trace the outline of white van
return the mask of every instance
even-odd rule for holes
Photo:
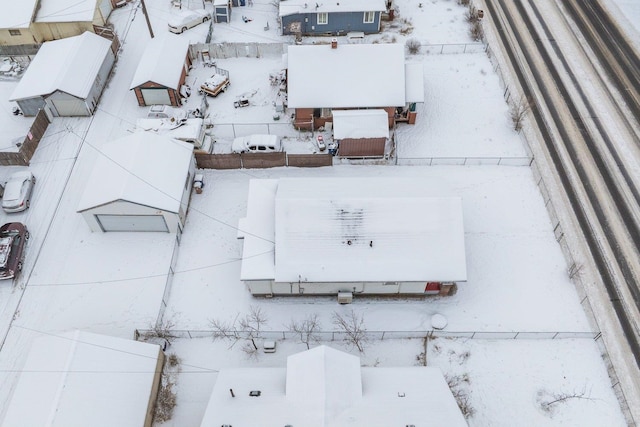
[[[255,134],[247,136],[235,138],[232,144],[232,151],[235,153],[259,153],[278,152],[282,151],[282,147],[280,137],[276,135]]]

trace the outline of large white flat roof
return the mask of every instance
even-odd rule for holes
[[[302,45],[288,46],[288,106],[292,108],[344,108],[405,106],[405,67],[404,46],[400,44],[339,44],[335,50],[328,45]]]
[[[40,5],[34,22],[93,22],[95,12],[97,5],[97,0],[41,0]],[[106,2],[111,0],[102,0]]]
[[[218,427],[222,425],[255,425],[255,420],[268,420],[268,425],[281,426],[287,425],[311,427],[340,426],[403,426],[412,424],[424,427],[467,427],[466,423],[439,369],[430,367],[388,368],[361,368],[359,358],[326,347],[322,346],[288,357],[287,368],[252,368],[220,370],[200,427]],[[260,397],[249,396],[249,391],[260,391]],[[235,397],[231,397],[229,389],[233,389]]]
[[[157,345],[77,331],[65,334],[44,336],[34,341],[14,391],[2,426],[7,427],[42,426],[58,427],[81,426],[106,427],[139,427],[144,425],[160,350]]]
[[[193,156],[193,148],[191,144],[173,139],[167,136],[148,132],[136,132],[105,145],[100,152],[78,207],[79,212],[119,200],[126,201],[170,212],[178,213],[181,205],[181,201],[185,186],[185,182]]]
[[[247,217],[241,224],[257,236],[267,237],[258,243],[252,235],[245,236],[241,280],[271,279],[277,282],[332,282],[387,281],[466,281],[466,262],[461,198],[442,195],[433,191],[433,184],[408,179],[356,178],[343,179],[331,178],[280,178],[275,191],[275,209],[271,210],[271,204],[255,201],[250,191]],[[246,259],[275,247],[275,264],[251,262],[245,265]],[[275,243],[269,243],[272,231]],[[275,224],[274,231],[270,227],[270,221]],[[259,252],[255,248],[258,244],[262,245]]]
[[[14,0],[0,0],[0,9],[3,13],[0,13],[0,29],[10,29],[29,28],[35,11],[36,6],[39,2],[39,0],[22,0],[18,1]]]
[[[153,38],[148,43],[143,53],[131,83],[130,88],[131,89],[150,81],[164,86],[170,88],[177,89],[179,84],[180,78],[185,65],[186,57],[189,47],[189,40],[173,34],[165,34],[165,35]]]
[[[348,0],[320,2],[316,2],[308,0],[288,0],[279,2],[279,16],[285,16],[294,14],[311,13],[357,12],[376,11],[382,12],[386,10],[385,0]]]
[[[92,87],[100,69],[111,48],[111,41],[90,32],[86,32],[80,35],[44,43],[27,69],[11,96],[9,101],[31,98],[50,94],[59,90],[82,99],[87,97]]]

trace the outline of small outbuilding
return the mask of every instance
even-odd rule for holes
[[[231,12],[232,6],[230,0],[213,0],[213,4],[214,12],[213,16],[214,18],[214,22],[219,23],[230,23],[231,19]]]
[[[325,295],[356,294],[374,295],[397,294],[449,294],[455,291],[458,282],[466,282],[467,276],[462,207],[462,199],[448,194],[442,183],[402,178],[282,178],[277,180],[255,179],[250,181],[246,217],[239,221],[238,237],[243,239],[243,251],[240,277],[253,295],[286,295],[321,294]]]
[[[360,358],[325,346],[321,346],[287,357],[286,368],[246,368],[222,369],[219,373],[200,427],[241,426],[255,425],[255,420],[268,420],[271,426],[294,426],[315,427],[338,426],[380,426],[467,427],[467,424],[441,371],[433,367],[404,367],[400,368],[360,367]]]
[[[51,115],[56,117],[77,116],[91,116],[97,107],[99,99],[107,82],[115,61],[115,57],[111,49],[111,41],[90,32],[86,32],[81,35],[44,43],[8,100],[16,102],[25,116],[35,116],[42,107]]]
[[[86,187],[78,208],[92,231],[110,232],[115,231],[128,232],[161,232],[180,233],[185,223],[195,172],[195,163],[192,145],[166,136],[145,132],[137,132],[107,144],[101,150]]]
[[[164,355],[159,345],[140,342],[85,332],[76,331],[57,335],[47,334],[34,341],[11,397],[2,426],[7,427],[41,426],[58,427],[81,426],[104,427],[151,427],[153,411],[160,384]]]
[[[339,143],[339,155],[345,157],[353,156],[364,157],[384,157],[386,145],[390,135],[388,123],[388,115],[385,110],[377,109],[371,109],[367,110],[332,110],[333,122],[333,139]]]
[[[186,78],[192,63],[189,53],[189,40],[173,34],[165,34],[164,36],[151,39],[148,43],[141,57],[129,89],[134,91],[139,106],[147,106],[160,104],[165,105],[180,106],[182,102],[180,94],[181,87],[185,84]]]

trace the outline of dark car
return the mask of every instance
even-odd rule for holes
[[[29,232],[24,224],[18,222],[6,223],[0,227],[0,280],[13,278],[22,269],[24,258],[24,249],[26,241],[29,237]]]

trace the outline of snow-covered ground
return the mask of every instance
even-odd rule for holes
[[[496,166],[342,166],[314,169],[280,168],[264,170],[205,171],[205,191],[193,197],[164,317],[179,329],[208,330],[212,319],[232,320],[238,313],[246,314],[251,306],[260,306],[269,316],[268,330],[282,331],[290,321],[317,312],[324,330],[332,330],[331,313],[352,308],[363,315],[370,331],[420,331],[430,329],[431,314],[440,313],[448,318],[447,331],[525,332],[529,331],[590,332],[590,327],[570,278],[540,195],[528,168]],[[242,241],[236,239],[238,219],[245,215],[249,178],[402,176],[437,183],[462,198],[469,279],[454,297],[421,299],[358,299],[349,307],[338,306],[333,297],[254,299],[239,279]],[[24,275],[13,284],[0,282],[0,384],[0,420],[4,414],[12,387],[34,336],[78,329],[130,338],[135,328],[149,329],[159,313],[176,236],[155,234],[92,234],[76,209],[100,146],[128,133],[147,109],[138,107],[129,86],[149,34],[138,3],[113,11],[111,18],[124,44],[115,71],[93,118],[54,120],[30,167],[38,178],[32,206],[26,213],[9,216],[0,212],[0,220],[22,220],[32,229]],[[437,340],[428,344],[427,363],[441,368],[449,376],[468,374],[471,405],[476,413],[469,420],[470,426],[625,425],[596,345],[591,339],[551,340]],[[510,127],[499,81],[488,58],[482,53],[417,55],[410,58],[425,65],[425,98],[415,126],[401,125],[398,131],[398,154],[406,158],[447,157],[526,157],[524,142]],[[177,339],[169,349],[183,359],[178,384],[178,404],[173,420],[162,425],[199,426],[218,368],[236,366],[283,366],[286,355],[305,348],[291,339],[279,343],[277,353],[248,361],[240,348],[207,339]],[[219,59],[218,66],[229,70],[233,84],[228,92],[209,100],[214,132],[229,132],[230,123],[274,123],[269,73],[282,69],[280,56]],[[367,36],[367,42],[418,39],[424,43],[469,44],[463,8],[454,0],[427,1],[397,0],[399,18],[381,35]],[[235,10],[230,24],[215,25],[212,42],[291,42],[291,38],[278,36],[275,7],[269,0],[254,0],[254,6]],[[409,366],[418,363],[425,346],[421,339],[369,342],[362,362],[370,366]],[[2,141],[25,134],[30,119],[13,116],[7,99],[16,83],[0,80]],[[171,11],[167,0],[146,0],[155,34],[164,34]],[[564,393],[583,393],[545,412],[537,399]],[[212,71],[197,61],[187,81],[194,87]],[[250,108],[234,109],[232,103],[238,95],[256,91]],[[203,43],[208,28],[202,24],[180,36]],[[202,1],[182,0],[185,5],[198,9]],[[16,168],[0,167],[1,178]],[[313,149],[300,139],[298,150]],[[192,94],[187,109],[200,102]],[[242,14],[253,20],[245,24]]]

